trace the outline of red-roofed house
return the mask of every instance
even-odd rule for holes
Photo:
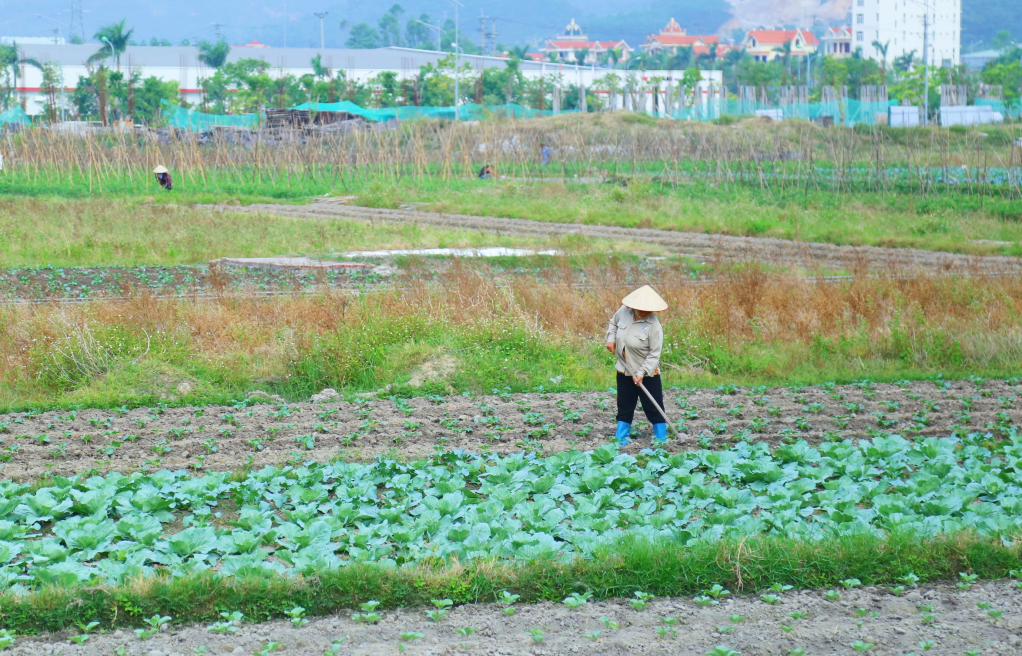
[[[573,63],[597,63],[602,56],[610,50],[615,50],[619,53],[617,61],[627,61],[630,55],[631,49],[624,40],[596,41],[590,41],[573,19],[565,28],[564,33],[553,39],[548,39],[540,50],[547,59],[551,54],[555,59]],[[586,50],[584,61],[579,61],[578,55],[581,50]]]
[[[801,56],[816,53],[820,43],[813,33],[807,30],[796,29],[794,30],[753,30],[748,32],[742,43],[742,48],[748,52],[757,61],[767,62],[783,55],[785,43],[790,43],[790,53],[794,56]]]
[[[720,45],[720,39],[715,35],[704,36],[690,35],[672,18],[658,35],[648,35],[646,43],[642,45],[642,49],[651,54],[655,55],[665,51],[674,54],[681,48],[692,48],[695,54],[704,54],[708,52],[711,45],[715,44]]]
[[[821,41],[824,47],[824,53],[828,56],[839,58],[846,58],[851,56],[852,32],[850,27],[846,26],[828,28],[821,38]]]
[[[237,48],[267,48],[270,47],[256,40],[253,40],[247,44],[241,45],[231,46]]]

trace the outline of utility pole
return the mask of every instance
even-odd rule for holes
[[[488,52],[493,56],[496,46],[496,38],[497,34],[495,22],[497,18],[486,16],[481,9],[479,18],[480,24],[479,30],[480,34],[480,49],[484,56]],[[486,24],[487,19],[490,21],[490,29],[487,29]]]
[[[221,23],[213,23],[212,26],[214,29],[215,34],[217,43],[219,43],[222,39],[222,29],[225,25],[225,23]]]
[[[928,126],[928,108],[929,86],[928,72],[929,60],[928,36],[929,18],[929,0],[924,3],[924,38],[923,51],[924,83],[923,114],[923,124]]]
[[[461,46],[460,48],[460,35],[459,8],[463,5],[457,0],[450,0],[455,6],[455,40],[454,44],[456,57],[455,58],[456,67],[455,74],[455,96],[454,100],[455,112],[455,121],[460,120],[459,97],[460,61]]]
[[[72,0],[71,5],[71,16],[68,27],[68,37],[69,43],[74,32],[76,21],[79,31],[81,37],[84,43],[85,33],[84,35],[82,0]]]
[[[324,20],[329,12],[325,11],[323,12],[314,12],[314,15],[319,18],[320,23],[321,39],[321,49],[325,49],[324,24]]]

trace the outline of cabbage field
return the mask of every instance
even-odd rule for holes
[[[569,559],[590,557],[598,547],[628,536],[681,542],[773,534],[813,541],[835,536],[900,531],[926,537],[965,531],[1010,542],[1022,532],[1022,441],[973,432],[964,438],[928,438],[914,442],[895,436],[809,445],[802,440],[771,451],[766,444],[742,444],[720,451],[701,450],[671,455],[653,448],[635,456],[618,454],[611,444],[589,452],[567,452],[545,457],[521,453],[504,456],[450,453],[414,463],[382,458],[369,464],[339,462],[278,468],[266,467],[234,479],[220,472],[197,476],[163,470],[149,474],[61,477],[37,488],[6,481],[0,506],[0,559],[7,588],[19,591],[51,584],[103,583],[116,586],[139,576],[182,576],[215,568],[224,576],[285,574],[310,576],[363,561],[398,568],[431,559]]]

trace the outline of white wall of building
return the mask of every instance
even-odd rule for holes
[[[434,64],[448,54],[404,48],[386,48],[367,50],[342,50],[302,48],[233,48],[228,61],[250,58],[261,59],[270,65],[269,75],[291,74],[297,77],[313,73],[310,60],[320,53],[324,66],[345,72],[347,79],[364,83],[384,71],[396,71],[399,79],[410,78],[426,63]],[[201,78],[212,76],[213,70],[199,63],[197,49],[190,47],[128,47],[121,57],[121,71],[137,70],[143,79],[154,76],[161,80],[177,82],[182,95],[191,105],[202,105]],[[666,89],[668,79],[674,79],[674,87],[685,71],[625,71],[556,63],[520,62],[519,68],[527,79],[543,77],[552,83],[559,78],[564,86],[582,84],[591,90],[606,74],[615,73],[624,85],[626,77],[634,77],[637,84],[649,89],[654,78],[662,78],[661,91]],[[24,55],[42,62],[61,62],[66,102],[80,78],[90,73],[84,62],[98,50],[96,45],[66,45],[49,43],[25,45],[19,48]],[[27,114],[36,115],[44,113],[45,96],[41,90],[42,73],[34,67],[23,66],[19,75],[19,94],[25,101]],[[506,66],[506,59],[492,57],[464,56],[463,60],[474,72],[485,68]],[[706,97],[710,84],[721,85],[721,71],[703,71],[703,81],[699,87],[699,96]],[[652,90],[647,95],[647,110],[653,109]],[[619,109],[623,101],[619,93],[617,104]],[[466,88],[466,94],[471,94],[471,88]]]
[[[872,42],[888,43],[887,59],[888,63],[908,52],[915,51],[915,56],[922,59],[924,47],[924,17],[929,13],[929,64],[939,67],[944,64],[957,65],[961,62],[961,0],[852,0],[852,49],[861,48],[865,56],[878,60],[883,58]]]

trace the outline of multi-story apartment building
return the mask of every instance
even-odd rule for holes
[[[928,32],[929,64],[935,66],[960,64],[961,54],[961,0],[852,0],[852,51],[861,48],[864,56],[880,60],[884,58],[883,52],[872,43],[876,42],[887,47],[886,58],[889,62],[910,52],[922,61],[924,49],[924,32]]]

